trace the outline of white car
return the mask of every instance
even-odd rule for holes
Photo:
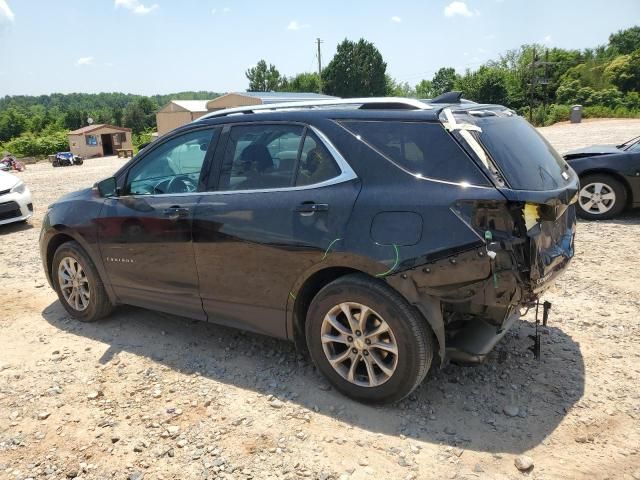
[[[25,183],[17,177],[4,171],[0,171],[0,225],[27,220],[33,213],[33,207],[31,194]]]

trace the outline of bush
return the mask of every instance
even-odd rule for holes
[[[3,144],[2,149],[11,153],[19,157],[42,157],[62,151],[69,151],[69,146],[67,134],[64,130],[44,135],[35,135],[31,133],[26,133]]]
[[[141,145],[151,142],[153,139],[152,134],[153,130],[149,129],[138,134],[134,133],[132,136],[132,142],[135,154],[139,151]]]
[[[546,111],[541,105],[533,108],[533,123],[536,126],[548,126],[560,122],[569,120],[571,105],[561,105],[553,104],[546,107]],[[583,118],[640,118],[640,108],[628,108],[624,106],[618,106],[614,108],[600,105],[588,106],[583,107]],[[518,112],[529,121],[529,109],[525,107]]]

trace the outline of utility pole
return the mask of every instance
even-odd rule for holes
[[[319,92],[321,95],[322,91],[322,70],[321,49],[321,44],[324,42],[319,38],[316,39],[317,45],[317,52],[318,68],[319,88]]]
[[[530,65],[531,81],[530,86],[529,117],[529,121],[533,123],[533,110],[535,91],[536,85],[544,85],[543,108],[543,114],[546,115],[548,102],[548,84],[550,83],[549,76],[549,66],[556,64],[558,62],[550,62],[549,60],[548,49],[545,49],[545,57],[544,61],[538,59],[535,46],[533,48],[533,57]],[[539,73],[539,67],[544,67],[544,73],[541,77]]]
[[[531,69],[530,91],[529,114],[529,122],[533,124],[533,105],[534,99],[535,77],[536,55],[536,49],[534,45],[533,52],[532,61],[530,65]]]

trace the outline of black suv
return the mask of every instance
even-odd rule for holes
[[[433,359],[480,362],[510,327],[566,267],[573,255],[578,177],[557,153],[526,121],[505,107],[467,103],[443,103],[389,98],[331,101],[251,107],[216,112],[172,132],[151,144],[110,178],[62,198],[48,208],[40,238],[42,261],[50,282],[70,316],[89,322],[107,315],[115,304],[130,304],[290,339],[308,350],[317,367],[339,391],[364,402],[391,402],[405,397],[424,379]]]

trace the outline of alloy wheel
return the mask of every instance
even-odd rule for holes
[[[89,306],[90,296],[89,281],[85,272],[80,263],[74,257],[64,257],[59,264],[58,269],[58,282],[63,296],[66,302],[73,308],[78,311],[83,311]]]
[[[383,384],[393,376],[398,363],[398,346],[392,330],[386,321],[372,309],[360,303],[346,302],[337,305],[330,309],[323,319],[321,329],[321,340],[324,353],[328,361],[335,371],[343,378],[353,384],[365,387],[376,387]]]
[[[601,215],[610,211],[614,206],[616,202],[616,195],[613,189],[607,184],[599,182],[594,182],[588,184],[581,188],[579,195],[579,202],[581,207],[584,211],[593,215]]]

